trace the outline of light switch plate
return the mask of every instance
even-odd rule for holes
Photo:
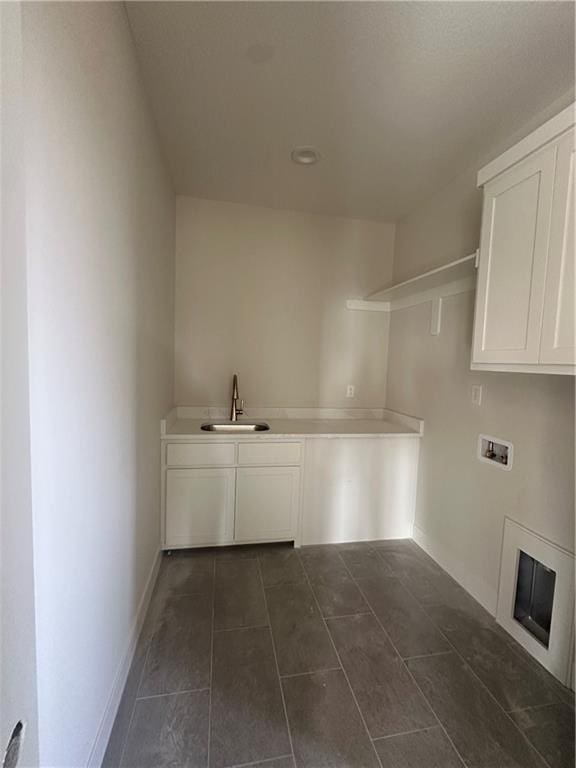
[[[471,390],[471,400],[472,404],[476,406],[480,406],[482,402],[483,386],[481,385],[472,385]]]

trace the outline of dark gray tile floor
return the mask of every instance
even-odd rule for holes
[[[424,768],[574,768],[574,695],[534,662],[455,581],[410,540],[294,549],[285,545],[187,551],[165,556],[104,760],[105,768]]]

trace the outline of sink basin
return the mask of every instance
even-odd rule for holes
[[[203,431],[227,433],[260,432],[269,430],[270,426],[265,422],[243,422],[239,421],[235,422],[229,421],[222,421],[220,422],[206,422],[200,426]]]

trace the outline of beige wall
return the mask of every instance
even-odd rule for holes
[[[476,188],[477,170],[573,102],[575,93],[571,90],[537,114],[527,123],[521,126],[506,140],[494,146],[482,156],[471,160],[467,169],[456,177],[451,183],[420,205],[397,223],[394,262],[394,280],[399,282],[472,253],[478,248],[481,216],[482,192]]]
[[[140,600],[159,548],[159,421],[172,405],[174,202],[141,86],[125,12],[121,3],[27,3],[22,6],[26,98],[26,198],[33,509],[40,760],[42,767],[98,765],[111,721],[103,720],[128,648]]]
[[[460,175],[440,193],[430,199],[410,215],[397,224],[394,265],[394,280],[399,282],[472,253],[478,248],[481,214],[482,192],[477,189],[475,184],[477,168],[476,164]]]
[[[384,313],[347,312],[344,300],[362,296],[391,279],[394,231],[393,224],[329,217],[181,197],[177,198],[176,293],[176,345],[175,402],[181,405],[222,405],[229,401],[232,374],[237,371],[248,412],[251,404],[261,406],[380,406],[384,403],[388,319]],[[356,385],[356,399],[345,399],[347,384]]]
[[[0,82],[1,86],[0,135],[1,184],[0,269],[0,570],[0,755],[4,755],[11,733],[19,720],[25,724],[25,734],[20,753],[20,766],[38,766],[36,652],[31,483],[27,286],[26,253],[24,120],[21,19],[20,4],[0,2]]]
[[[444,300],[441,336],[429,335],[430,304],[393,312],[391,320],[387,407],[423,417],[426,425],[420,460],[416,523],[438,560],[490,609],[495,607],[504,516],[509,516],[563,547],[574,550],[574,380],[564,376],[470,372],[471,339],[473,316],[473,292]],[[399,279],[473,252],[478,247],[482,197],[475,188],[475,169],[470,169],[398,224],[394,275]],[[515,443],[513,471],[505,472],[476,460],[476,444],[479,433],[493,434]],[[481,407],[472,406],[470,395],[471,384],[483,385],[483,399]]]

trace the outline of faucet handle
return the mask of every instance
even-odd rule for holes
[[[238,414],[244,414],[244,399],[240,399],[240,408],[236,410]]]

